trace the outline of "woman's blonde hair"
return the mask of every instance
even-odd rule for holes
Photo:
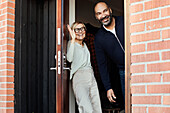
[[[82,22],[75,22],[71,25],[71,29],[74,30],[74,29],[78,24],[82,24],[85,28],[86,31],[86,27],[84,23]]]

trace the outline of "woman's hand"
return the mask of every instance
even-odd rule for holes
[[[74,30],[71,29],[69,25],[67,25],[68,30],[71,37],[71,41],[72,43],[75,42],[76,35],[74,31]]]

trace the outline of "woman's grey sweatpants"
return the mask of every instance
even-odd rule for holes
[[[87,69],[83,70],[79,70],[74,74],[72,82],[73,86],[73,89],[76,99],[78,105],[79,113],[102,113],[100,100],[99,93],[95,77],[94,76],[93,70],[91,69]]]

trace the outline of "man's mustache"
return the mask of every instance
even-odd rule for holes
[[[110,15],[108,15],[100,19],[100,21],[104,21],[103,20],[110,17]]]

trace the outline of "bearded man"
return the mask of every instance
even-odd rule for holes
[[[108,58],[111,59],[111,62],[115,63],[119,70],[120,81],[121,83],[122,93],[124,97],[124,101],[125,99],[125,59],[124,40],[124,20],[123,16],[112,16],[112,11],[111,9],[105,1],[98,1],[94,6],[94,12],[96,19],[100,22],[102,26],[99,30],[95,36],[95,48],[97,61],[102,81],[107,92],[107,97],[111,103],[116,101],[116,97],[114,93],[113,89],[111,86],[110,76],[115,76],[113,75],[109,75],[109,68],[107,64],[108,64]]]

